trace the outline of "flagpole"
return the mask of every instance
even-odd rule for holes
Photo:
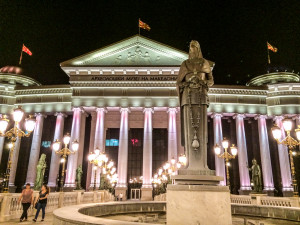
[[[268,63],[271,64],[269,52],[268,43],[267,41],[267,49],[268,59]]]
[[[21,65],[22,57],[23,48],[24,44],[22,46],[20,58],[19,63],[19,65]]]
[[[139,33],[139,37],[140,35],[140,17],[138,23]]]

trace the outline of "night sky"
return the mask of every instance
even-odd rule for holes
[[[141,35],[188,52],[188,45],[191,39],[199,40],[204,57],[216,63],[214,71],[215,83],[220,84],[244,84],[250,79],[257,75],[276,70],[300,71],[300,1],[268,1],[264,0],[256,1],[199,1],[148,1],[144,0],[128,1],[82,1],[78,3],[74,1],[27,1],[16,1],[0,0],[0,67],[8,65],[17,65],[19,60],[21,48],[23,43],[32,51],[33,56],[23,55],[22,66],[28,75],[38,80],[43,84],[68,84],[68,77],[60,68],[59,64],[65,61],[129,37],[138,33],[138,18],[147,23],[151,27],[151,31],[141,31]],[[267,41],[279,49],[277,53],[270,52],[272,64],[267,66]]]

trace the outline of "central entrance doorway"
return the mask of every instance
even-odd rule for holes
[[[141,196],[141,189],[131,189],[130,199],[133,200],[140,200]]]

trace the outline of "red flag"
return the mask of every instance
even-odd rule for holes
[[[267,48],[272,51],[276,53],[278,50],[278,49],[267,42]]]
[[[139,19],[139,27],[146,30],[150,31],[150,29],[151,29],[149,25],[143,22]]]
[[[31,56],[32,54],[32,53],[23,43],[23,46],[22,51],[26,53]]]

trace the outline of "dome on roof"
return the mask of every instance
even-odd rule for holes
[[[261,86],[269,84],[280,83],[296,83],[300,82],[300,77],[299,75],[292,72],[286,72],[288,71],[283,72],[280,72],[276,71],[276,72],[269,73],[257,76],[252,79],[246,83],[246,86]]]
[[[0,69],[0,83],[6,83],[24,86],[40,86],[41,84],[37,81],[29,76],[24,75],[24,71],[21,67],[15,66],[5,66]]]
[[[0,73],[16,74],[20,74],[22,75],[24,71],[23,70],[21,67],[15,66],[5,66],[0,69]]]

